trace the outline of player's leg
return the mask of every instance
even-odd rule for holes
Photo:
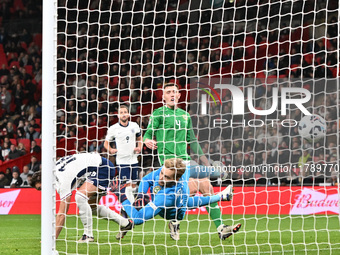
[[[137,174],[138,170],[138,164],[133,164],[131,165],[119,165],[119,177],[120,181],[126,183],[130,183],[124,189],[120,189],[120,192],[122,192],[126,193],[127,197],[130,201],[134,200],[134,196],[130,196],[127,194],[132,194],[136,191],[137,186],[136,186],[138,178]],[[130,229],[122,227],[116,236],[116,239],[119,240],[123,238],[127,233]],[[127,219],[128,217],[127,213],[125,212],[123,208],[121,208],[121,216]],[[127,190],[132,191],[130,192],[126,192]]]
[[[94,185],[86,181],[77,191],[75,197],[76,202],[79,209],[79,216],[84,227],[84,233],[82,237],[78,242],[93,242],[94,240],[93,235],[93,231],[92,227],[93,223],[92,216],[92,211],[91,207],[89,203],[89,198],[97,194],[98,188]]]
[[[126,186],[124,188],[120,188],[118,189],[120,193],[126,193],[126,189],[132,189],[132,191],[134,191],[133,189],[135,189],[136,185],[133,181],[132,179],[133,167],[135,165],[128,165],[124,164],[126,165],[118,165],[118,171],[119,185],[125,185]],[[133,200],[133,197],[128,197],[129,200]],[[129,184],[127,185],[124,184]]]
[[[209,205],[211,206],[206,206],[206,208],[217,229],[220,240],[224,240],[229,237],[233,234],[237,232],[241,228],[241,224],[236,224],[232,226],[227,225],[223,224],[222,217],[221,209],[220,208],[217,203],[213,203]],[[211,196],[212,195],[214,194],[213,188],[209,180],[199,179],[199,190],[202,194],[206,196],[207,194]],[[227,190],[226,188],[225,191]]]
[[[195,195],[198,191],[204,195],[202,196],[210,196],[214,194],[213,188],[211,184],[210,183],[209,179],[206,178],[202,179],[196,179],[190,178],[188,183],[190,191],[190,195]],[[205,207],[207,210],[217,229],[220,225],[222,225],[223,224],[222,219],[222,214],[220,208],[217,203],[213,203]]]
[[[116,172],[112,170],[114,166],[112,162],[108,160],[103,158],[103,160],[108,167],[101,167],[98,172],[98,178],[95,178],[91,177],[90,179],[93,184],[101,188],[106,190],[110,185],[110,183],[115,175],[116,175]],[[105,218],[111,219],[118,223],[120,226],[120,232],[125,231],[131,230],[133,228],[133,224],[131,220],[129,220],[114,212],[108,208],[107,207],[99,206],[99,208],[98,215]],[[121,169],[122,168],[118,167],[118,177],[120,177]],[[109,171],[111,173],[108,175]]]
[[[172,219],[174,220],[170,220],[168,225],[170,232],[170,236],[173,240],[178,241],[180,238],[180,221],[177,219]],[[189,185],[190,195],[195,194],[199,191],[198,188],[198,182],[194,181],[196,179],[190,178],[189,177],[188,187]]]
[[[206,208],[217,229],[219,237],[223,240],[229,237],[230,231],[229,226],[223,224],[222,218],[222,214],[220,208],[217,203],[213,203],[207,206],[206,207]],[[210,182],[207,178],[201,179],[191,179],[190,177],[189,182],[189,188],[192,186],[197,187],[192,191],[196,191],[194,194],[198,191],[197,190],[201,193],[205,196],[210,196],[214,194],[213,188]],[[190,183],[190,182],[192,182],[191,186]],[[190,189],[190,193],[192,194],[191,191]]]
[[[121,216],[117,213],[113,211],[109,208],[103,205],[99,205],[99,200],[100,202],[101,197],[106,195],[106,192],[101,192],[97,195],[95,195],[89,198],[89,201],[88,201],[92,209],[92,212],[100,217],[105,219],[114,221],[115,222],[119,225],[123,227],[125,227],[129,224],[129,220]]]
[[[208,212],[216,227],[217,228],[223,224],[222,219],[222,214],[220,208],[217,203],[213,203],[209,205],[211,206],[206,206],[206,208]],[[203,179],[193,179],[199,184],[197,184],[199,192],[203,194],[203,196],[210,196],[214,194],[213,188],[211,184],[209,179],[205,178]]]
[[[97,209],[97,215],[101,217],[106,219],[111,220],[117,223],[124,228],[132,224],[129,220],[121,216],[107,207],[102,205],[98,205],[98,200],[97,196],[98,192],[98,188],[93,184],[86,181],[78,190],[76,193],[76,202],[79,209],[79,215],[84,227],[84,233],[82,237],[78,242],[90,242],[94,241],[93,236],[93,229],[92,227],[93,223],[92,214],[92,210],[91,206]]]

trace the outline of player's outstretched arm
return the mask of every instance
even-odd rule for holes
[[[221,196],[219,195],[214,195],[212,196],[205,196],[207,197],[201,196],[197,196],[189,197],[188,200],[187,204],[188,210],[197,208],[203,206],[210,205],[208,204],[215,203],[221,201]]]
[[[199,196],[189,197],[187,202],[187,206],[189,210],[192,209],[214,203],[221,201],[231,201],[233,196],[233,189],[232,185],[229,185],[229,186],[219,193],[215,195],[203,197],[204,196]]]
[[[160,206],[164,206],[165,202],[163,198],[158,197],[157,201],[156,202],[157,194],[155,197],[155,203],[151,202],[151,201],[139,211],[133,206],[129,200],[125,200],[122,204],[126,212],[131,220],[133,221],[134,225],[139,225],[152,218],[159,214],[161,210]]]
[[[56,218],[56,239],[57,239],[61,231],[62,230],[65,223],[66,215],[69,209],[69,205],[71,200],[71,196],[68,196],[68,197],[61,201],[60,203],[58,212]]]

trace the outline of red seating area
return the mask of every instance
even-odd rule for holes
[[[63,138],[58,141],[57,142],[57,156],[59,157],[71,154],[73,154],[79,151],[81,147],[85,146],[83,145],[89,146],[94,141],[103,142],[105,138],[107,132],[107,128],[106,126],[100,127],[92,126],[94,127],[78,127],[78,133],[76,137],[73,137]]]
[[[41,128],[41,107],[37,104],[41,99],[42,84],[41,69],[41,63],[42,57],[41,53],[42,43],[42,39],[41,28],[37,27],[39,17],[41,13],[41,8],[39,14],[39,4],[32,9],[32,6],[28,6],[28,2],[21,0],[14,0],[7,3],[4,7],[8,7],[8,15],[0,16],[0,25],[3,29],[2,33],[6,35],[0,41],[0,85],[1,89],[0,93],[5,102],[10,98],[8,107],[3,105],[0,108],[0,141],[1,151],[7,149],[3,147],[5,139],[9,137],[9,143],[18,146],[21,142],[25,148],[25,155],[13,160],[8,160],[8,155],[3,158],[1,152],[0,164],[0,171],[4,170],[8,167],[17,166],[22,170],[23,165],[28,164],[30,160],[31,140],[35,139],[39,147],[41,144],[41,140],[40,136]],[[18,27],[14,34],[10,27],[11,22],[18,23],[19,21],[24,22],[27,15],[30,15],[30,20],[24,25]],[[36,133],[31,136],[28,133],[31,119],[35,119],[35,124],[34,129]],[[2,88],[6,88],[6,92],[2,92]],[[22,121],[19,126],[19,120]],[[33,28],[31,24],[35,24]],[[41,155],[38,155],[39,160]]]

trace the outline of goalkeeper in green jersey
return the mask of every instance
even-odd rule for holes
[[[165,106],[158,108],[153,112],[148,125],[147,130],[144,136],[144,142],[147,147],[151,149],[157,149],[160,162],[162,166],[165,160],[169,158],[179,157],[185,160],[189,166],[190,157],[187,152],[187,147],[189,144],[191,149],[199,154],[201,162],[206,166],[210,166],[209,161],[203,153],[201,148],[193,132],[191,118],[189,113],[177,107],[180,96],[179,89],[177,84],[170,83],[165,85],[163,89],[163,99],[165,102]],[[208,210],[210,216],[217,228],[220,239],[224,240],[227,236],[230,226],[224,225],[222,221],[222,216],[220,208],[216,202],[205,208]],[[209,179],[205,178],[201,179],[193,178],[189,178],[189,184],[190,194],[194,195],[197,191],[201,192],[204,196],[209,196],[214,194],[213,188]],[[179,221],[171,221],[169,224],[170,231],[177,232],[172,234],[172,236],[179,235]],[[154,136],[156,140],[153,140]]]

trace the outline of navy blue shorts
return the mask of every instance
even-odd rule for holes
[[[88,181],[97,187],[102,190],[106,190],[109,186],[110,181],[116,176],[116,169],[114,165],[111,161],[107,159],[102,157],[102,164],[98,167],[88,167],[88,172],[92,172],[91,173],[88,177]]]
[[[138,171],[139,167],[137,163],[136,164],[126,165],[125,164],[117,165],[118,173],[120,177],[118,177],[122,180],[129,180],[134,181],[138,179]]]

